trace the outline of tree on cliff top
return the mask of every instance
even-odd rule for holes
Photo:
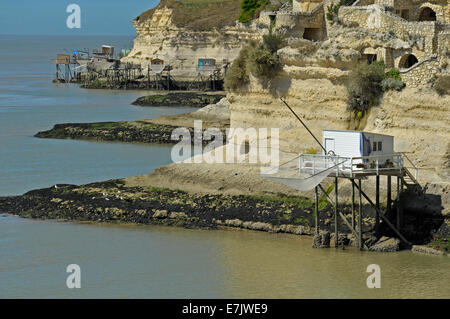
[[[269,4],[269,0],[242,0],[241,5],[241,13],[239,17],[239,21],[243,23],[247,23],[249,22],[258,15],[261,10],[267,5]]]

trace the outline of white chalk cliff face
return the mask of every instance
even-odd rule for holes
[[[163,60],[164,64],[172,66],[171,76],[176,80],[192,80],[198,77],[198,59],[216,59],[216,65],[220,68],[224,66],[226,61],[232,62],[238,55],[240,50],[245,44],[247,40],[256,39],[261,39],[261,35],[254,29],[241,26],[225,27],[219,30],[215,29],[208,31],[198,31],[177,27],[172,21],[173,10],[166,7],[155,9],[152,15],[143,21],[134,20],[133,23],[136,29],[137,37],[134,42],[134,47],[128,56],[122,59],[126,62],[140,63],[144,68],[150,63],[152,59],[159,59]]]

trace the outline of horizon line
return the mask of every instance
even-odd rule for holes
[[[66,36],[70,37],[75,36],[91,36],[95,37],[102,36],[118,36],[137,37],[137,35],[136,34],[132,35],[134,34],[25,34],[19,33],[21,34],[16,34],[0,33],[0,36]]]

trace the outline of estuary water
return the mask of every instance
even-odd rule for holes
[[[332,249],[312,250],[310,237],[231,230],[208,231],[149,226],[89,224],[28,220],[0,213],[0,298],[276,298],[450,298],[450,258],[419,255],[408,252],[385,254],[359,252],[355,249],[339,250]],[[133,39],[125,37],[56,37],[0,36],[0,196],[20,194],[33,189],[60,184],[78,184],[149,173],[157,167],[170,163],[170,147],[165,146],[41,139],[32,137],[36,132],[51,128],[55,123],[134,120],[187,112],[188,108],[145,108],[130,106],[131,102],[146,92],[128,91],[85,90],[69,84],[51,84],[54,68],[49,62],[57,52],[69,52],[76,48],[95,48],[107,43],[121,49],[131,47]],[[81,268],[81,289],[68,289],[66,285],[66,266],[77,263]],[[372,263],[381,267],[381,289],[369,289],[366,284],[367,268]]]

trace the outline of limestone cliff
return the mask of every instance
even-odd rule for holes
[[[182,1],[178,3],[170,0],[160,1],[157,7],[141,15],[133,21],[137,34],[132,51],[122,61],[138,63],[145,67],[154,59],[160,59],[172,67],[171,75],[178,80],[193,80],[199,75],[198,64],[198,59],[214,59],[219,70],[235,59],[243,46],[249,40],[262,38],[257,28],[244,26],[236,22],[240,11],[240,0],[233,0],[219,1],[215,0],[201,1]]]

